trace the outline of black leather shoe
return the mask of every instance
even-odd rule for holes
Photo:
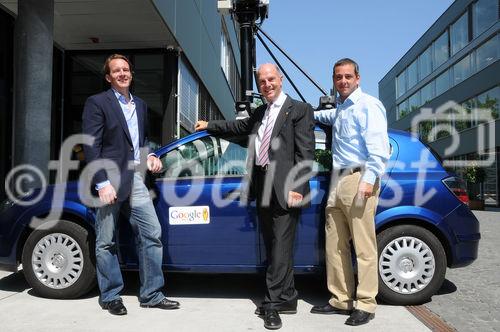
[[[114,300],[107,302],[102,303],[102,307],[104,310],[108,310],[108,312],[114,315],[125,315],[127,314],[127,310],[123,303],[121,299],[116,299],[118,300]]]
[[[310,312],[316,314],[331,314],[350,315],[353,311],[354,310],[341,309],[334,307],[328,303],[324,305],[321,305],[313,306]]]
[[[297,313],[297,309],[295,308],[279,308],[277,310],[279,314],[295,314]],[[259,316],[261,316],[265,315],[265,309],[261,306],[259,306],[256,308],[254,313]]]
[[[142,304],[141,302],[140,306],[144,308],[157,308],[167,310],[177,309],[180,307],[180,303],[176,301],[170,300],[166,298],[163,298],[160,302],[154,305],[150,305]]]
[[[277,310],[273,309],[269,310],[266,310],[264,318],[264,327],[267,329],[273,330],[280,329],[282,326],[282,322],[279,315]]]
[[[346,325],[356,326],[365,324],[375,317],[375,313],[370,313],[365,311],[356,309],[345,322]]]

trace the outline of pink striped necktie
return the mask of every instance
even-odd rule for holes
[[[271,117],[271,104],[268,109],[267,120],[266,126],[264,130],[264,132],[259,150],[259,158],[257,164],[257,165],[264,166],[268,164],[269,162],[269,157],[268,153],[270,144],[271,136],[274,125],[274,124]]]

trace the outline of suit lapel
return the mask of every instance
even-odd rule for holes
[[[121,125],[130,144],[132,144],[132,142],[127,123],[124,115],[118,100],[117,99],[112,89],[107,90],[107,97],[109,100],[112,107],[112,112],[118,120]]]
[[[277,118],[274,125],[273,130],[271,137],[271,139],[277,136],[286,120],[290,111],[292,104],[289,96],[287,96],[281,108]]]

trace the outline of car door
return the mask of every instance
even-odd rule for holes
[[[160,156],[165,171],[155,180],[158,196],[156,206],[163,232],[164,254],[164,263],[175,269],[199,269],[203,271],[215,271],[224,272],[224,266],[227,266],[227,272],[234,272],[238,269],[253,269],[259,262],[257,226],[255,220],[255,203],[244,205],[237,194],[240,189],[246,173],[247,137],[235,138],[214,137],[207,135],[196,138],[172,149]]]
[[[315,129],[315,156],[314,169],[315,175],[309,181],[311,193],[311,204],[306,208],[302,209],[301,215],[297,229],[294,253],[294,264],[296,272],[311,272],[324,264],[324,207],[326,203],[328,186],[331,166],[331,152],[327,146],[325,132],[319,128]],[[261,258],[264,264],[266,258],[263,240],[261,240]]]

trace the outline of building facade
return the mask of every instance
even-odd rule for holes
[[[446,161],[448,165],[460,174],[465,175],[478,164],[484,171],[485,179],[481,183],[471,184],[469,195],[473,198],[484,199],[486,204],[499,206],[500,142],[500,123],[499,118],[500,84],[500,39],[499,0],[456,0],[421,37],[382,79],[379,83],[379,96],[386,108],[389,127],[416,132]]]
[[[49,89],[52,97],[51,109],[46,112],[50,126],[49,146],[28,146],[28,156],[48,152],[51,160],[57,159],[63,142],[70,136],[81,132],[81,119],[84,103],[87,97],[108,88],[101,71],[105,58],[114,52],[127,55],[134,66],[134,79],[131,91],[147,102],[150,128],[150,140],[160,146],[194,131],[194,125],[197,119],[219,119],[235,117],[234,102],[240,99],[240,58],[238,24],[229,16],[223,16],[217,12],[217,0],[113,0],[100,1],[53,0],[53,44],[44,46],[52,49],[51,83],[41,89]],[[20,77],[16,77],[16,38],[20,38],[18,31],[37,29],[36,24],[19,19],[21,15],[36,15],[42,2],[31,0],[0,0],[0,92],[0,180],[2,184],[0,191],[0,199],[5,196],[3,184],[10,170],[21,162],[15,157],[18,149],[16,142],[25,138],[19,133],[18,114],[26,111],[16,106]],[[25,131],[35,131],[39,129],[32,126]],[[78,158],[78,145],[73,157]],[[42,28],[35,33],[46,33]],[[29,163],[29,157],[22,162]]]

